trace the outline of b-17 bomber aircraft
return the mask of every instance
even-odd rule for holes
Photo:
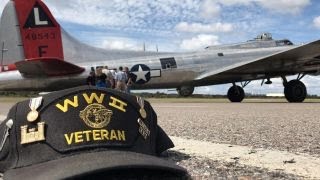
[[[2,14],[0,28],[1,61],[0,66],[0,91],[15,90],[33,90],[50,91],[83,85],[87,76],[98,67],[106,66],[116,68],[120,66],[128,66],[132,75],[133,89],[167,89],[176,88],[180,96],[189,96],[194,92],[194,87],[229,83],[232,84],[227,94],[230,102],[241,102],[245,96],[243,88],[254,80],[262,80],[267,84],[272,83],[271,78],[281,77],[283,81],[285,98],[290,102],[303,102],[307,94],[307,90],[301,79],[306,75],[320,75],[320,40],[298,46],[287,40],[273,40],[270,33],[265,33],[252,40],[242,43],[228,45],[210,46],[199,52],[176,53],[154,52],[119,50],[109,50],[92,47],[79,42],[62,29],[45,4],[40,0],[13,0],[7,4]],[[288,75],[297,75],[296,80],[286,81]]]

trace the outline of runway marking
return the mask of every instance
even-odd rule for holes
[[[320,159],[307,154],[298,154],[290,153],[285,151],[269,150],[260,148],[258,149],[253,149],[247,146],[240,146],[228,144],[220,144],[196,140],[189,139],[185,139],[178,137],[170,136],[176,147],[172,149],[183,153],[197,156],[206,157],[215,160],[229,162],[235,162],[235,159],[238,159],[238,163],[241,164],[255,167],[266,168],[272,171],[277,171],[281,170],[286,173],[301,176],[308,178],[320,179]]]

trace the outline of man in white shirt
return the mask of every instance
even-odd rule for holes
[[[106,87],[108,88],[112,88],[114,85],[114,78],[112,73],[111,70],[108,69],[108,66],[104,66],[103,70],[102,68],[102,73],[103,73],[107,76],[106,83]]]
[[[126,86],[127,76],[125,72],[123,72],[123,69],[121,65],[119,68],[119,70],[116,74],[115,77],[116,85],[116,89],[122,91],[126,91],[127,86],[126,88]]]

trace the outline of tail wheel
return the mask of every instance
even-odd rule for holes
[[[304,83],[298,80],[291,80],[285,85],[284,92],[285,96],[289,103],[290,102],[303,102],[305,99],[307,95],[307,91],[305,86]]]
[[[178,89],[177,90],[177,91],[180,96],[187,97],[192,95],[194,91],[194,87],[188,86],[183,86]]]
[[[245,94],[243,88],[239,86],[233,86],[229,88],[228,93],[227,95],[229,100],[232,102],[242,102],[243,98],[244,100]]]

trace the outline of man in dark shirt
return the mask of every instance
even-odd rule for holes
[[[106,88],[106,80],[107,76],[103,73],[102,72],[102,68],[99,68],[95,71],[97,71],[96,78],[96,86],[98,87],[102,87]]]
[[[127,84],[126,88],[126,92],[129,93],[130,93],[131,88],[132,84],[132,79],[131,74],[128,67],[126,67],[124,68],[124,72],[125,72],[127,77],[126,82],[126,86]]]
[[[95,77],[96,79],[95,74],[95,72],[93,71],[92,70],[86,80],[86,84],[88,85],[95,86],[96,84]]]

